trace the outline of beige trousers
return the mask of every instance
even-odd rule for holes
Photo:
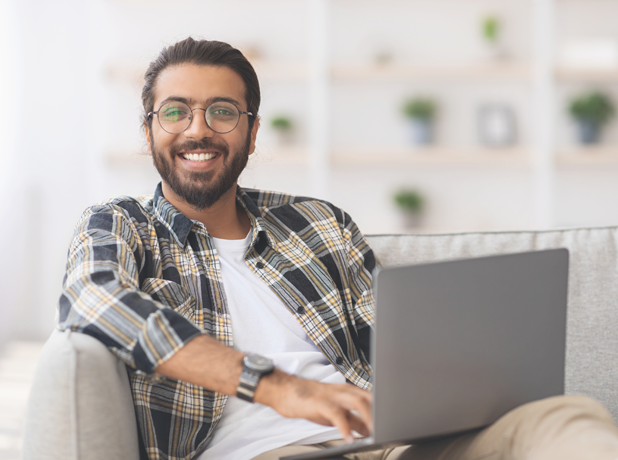
[[[360,460],[554,460],[618,460],[618,430],[612,417],[601,404],[590,398],[582,396],[558,396],[526,404],[509,412],[492,425],[478,432],[431,443],[355,454],[348,454],[337,459]],[[332,441],[322,444],[299,446],[287,446],[264,453],[254,458],[254,460],[275,460],[283,456],[315,451],[343,443],[343,441]]]

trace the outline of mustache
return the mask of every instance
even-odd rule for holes
[[[170,153],[172,157],[178,155],[182,151],[192,150],[207,149],[213,149],[218,151],[225,157],[227,157],[229,152],[227,145],[214,142],[211,138],[204,138],[200,140],[190,140],[178,145],[172,145],[170,148]]]

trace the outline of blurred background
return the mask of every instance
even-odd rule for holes
[[[0,101],[0,175],[3,249],[1,271],[0,344],[44,340],[52,330],[68,246],[76,220],[87,206],[112,196],[152,194],[159,178],[146,155],[140,125],[140,94],[143,71],[162,48],[189,36],[226,41],[242,50],[255,66],[261,82],[263,100],[257,152],[241,179],[241,185],[315,196],[329,200],[349,212],[365,233],[490,231],[618,224],[618,125],[612,116],[618,96],[618,0],[177,0],[0,0]],[[34,354],[29,347],[12,350],[14,361]],[[0,445],[15,445],[15,436],[2,438],[0,425]]]
[[[7,109],[0,111],[0,172],[3,254],[0,338],[44,339],[52,330],[68,246],[74,225],[85,207],[112,196],[151,194],[159,178],[144,150],[144,138],[140,128],[142,74],[149,63],[163,47],[189,36],[226,41],[241,49],[254,64],[260,78],[263,98],[257,151],[241,179],[241,185],[325,198],[349,212],[365,233],[486,231],[618,224],[618,124],[612,116],[618,90],[618,0],[178,0],[172,3],[156,0],[1,0],[1,47],[0,97]]]

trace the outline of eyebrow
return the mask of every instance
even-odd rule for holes
[[[159,107],[167,102],[173,101],[177,101],[182,102],[192,107],[200,102],[200,101],[190,97],[188,98],[180,96],[169,96],[160,103]],[[216,102],[228,102],[233,104],[239,107],[241,106],[240,102],[235,99],[230,97],[220,96],[216,96],[207,99],[203,102],[206,107]]]

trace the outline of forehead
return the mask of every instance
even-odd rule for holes
[[[180,97],[202,103],[208,102],[211,98],[222,97],[235,99],[239,104],[239,108],[246,111],[245,88],[242,78],[235,72],[227,67],[218,67],[206,65],[182,64],[163,69],[156,82],[154,106],[155,110],[163,100],[172,97]]]

